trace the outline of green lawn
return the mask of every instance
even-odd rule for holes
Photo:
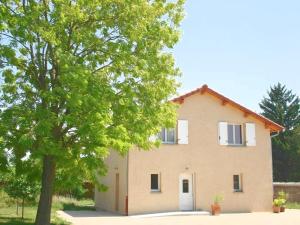
[[[4,193],[0,191],[0,224],[9,225],[33,225],[35,217],[37,208],[37,204],[26,205],[24,211],[24,220],[21,219],[21,208],[19,208],[19,215],[16,214],[16,204]],[[54,197],[53,201],[52,212],[52,216],[51,221],[53,225],[65,225],[70,223],[62,220],[56,216],[56,210],[94,210],[94,202],[88,199],[79,201],[74,199],[63,197]]]
[[[286,208],[293,209],[300,209],[300,203],[294,202],[288,202],[287,201]]]

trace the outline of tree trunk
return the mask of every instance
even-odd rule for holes
[[[17,208],[16,206],[16,211],[17,217],[19,215],[18,204],[18,200],[17,198],[16,204]]]
[[[48,156],[44,156],[43,163],[42,180],[42,184],[40,197],[38,207],[37,213],[35,221],[35,225],[50,225],[51,214],[52,198],[53,189],[55,174],[55,161],[53,156],[52,156],[46,155]]]
[[[24,219],[24,197],[22,200],[22,219]]]

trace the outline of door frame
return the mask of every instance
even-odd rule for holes
[[[119,173],[116,173],[115,176],[115,211],[117,211],[118,213],[119,209]]]
[[[194,191],[195,187],[194,180],[194,174],[192,173],[183,173],[179,174],[179,210],[184,211],[191,211],[195,209],[195,200]],[[186,196],[184,197],[185,194],[183,192],[183,180],[185,180],[188,179],[188,186],[189,192],[187,193],[191,196]],[[188,203],[183,203],[185,201]],[[186,198],[185,200],[183,199]]]

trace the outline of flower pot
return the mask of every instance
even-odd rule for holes
[[[285,207],[283,206],[280,207],[280,212],[285,212]]]
[[[216,204],[211,205],[211,214],[214,215],[219,215],[221,210],[221,209],[220,205],[215,203]]]
[[[273,204],[273,212],[275,213],[279,213],[280,211],[280,206],[274,206]]]

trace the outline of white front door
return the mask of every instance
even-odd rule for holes
[[[179,177],[179,209],[182,210],[193,210],[193,192],[192,175],[190,174],[181,174]]]

